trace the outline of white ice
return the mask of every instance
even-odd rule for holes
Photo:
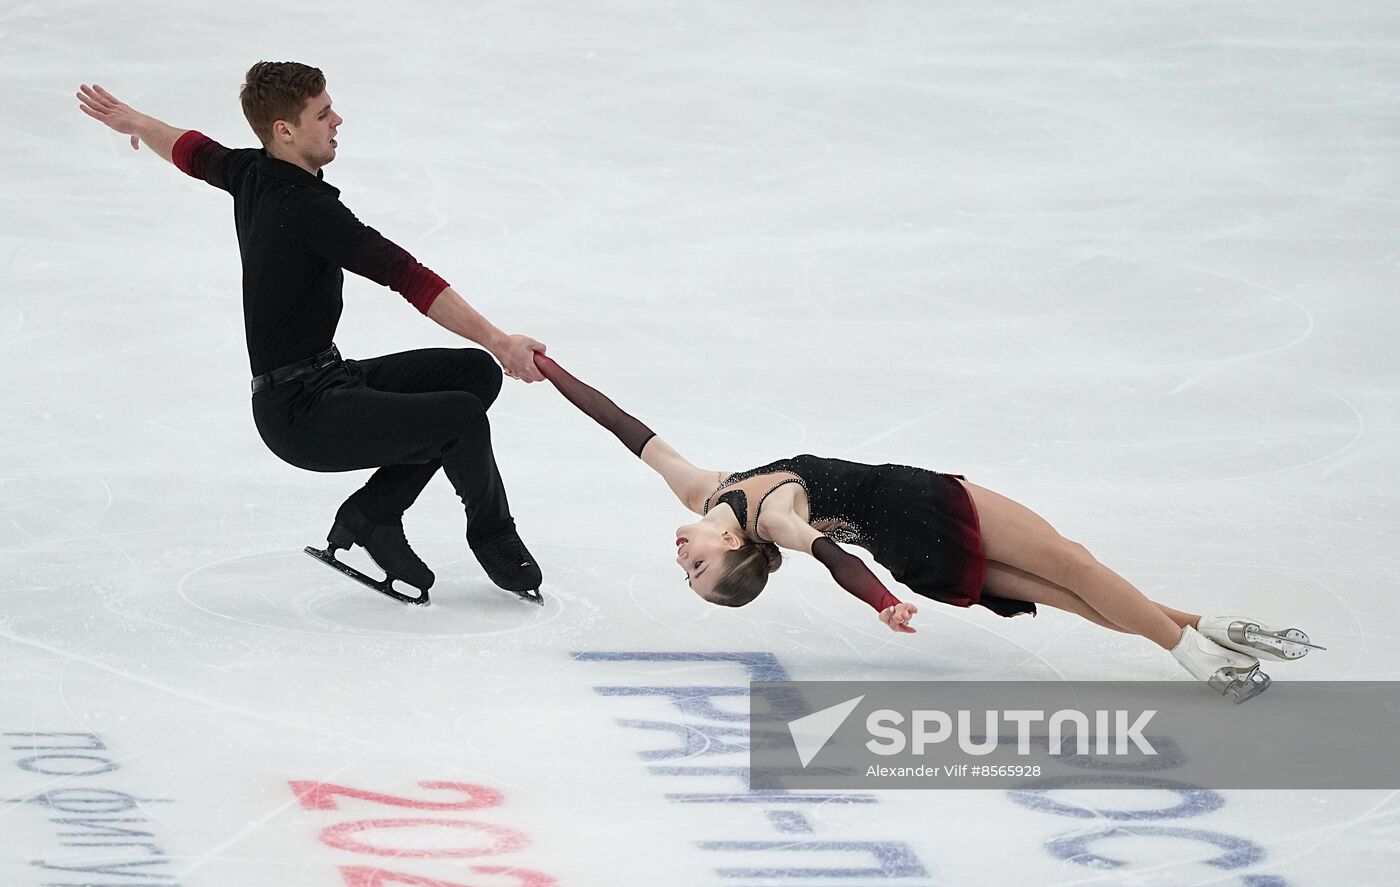
[[[1054,612],[1016,621],[925,603],[916,636],[893,636],[809,561],[791,560],[756,604],[736,612],[709,607],[685,590],[669,547],[685,514],[647,470],[546,386],[511,383],[491,413],[498,456],[521,529],[547,573],[542,610],[494,589],[463,545],[460,506],[439,477],[408,516],[408,534],[439,576],[431,608],[399,607],[303,557],[363,477],[293,470],[265,450],[250,420],[231,200],[79,114],[73,91],[94,80],[141,110],[237,146],[253,142],[235,100],[244,70],[257,59],[300,59],[324,68],[344,124],[329,177],[355,212],[442,274],[498,325],[546,340],[553,356],[646,420],[699,464],[733,470],[801,451],[955,471],[1030,504],[1153,596],[1194,612],[1234,608],[1301,624],[1330,650],[1272,668],[1276,680],[1400,680],[1397,629],[1400,223],[1400,12],[1385,2],[983,3],[96,3],[10,1],[0,18],[0,732],[96,734],[101,749],[37,752],[28,734],[0,741],[0,883],[36,884],[325,885],[566,884],[591,885],[874,884],[880,877],[736,877],[728,868],[870,868],[872,856],[812,843],[902,842],[920,861],[892,884],[1391,884],[1400,850],[1400,800],[1394,791],[1226,791],[1222,808],[1197,817],[1131,824],[1231,835],[1259,851],[1233,868],[1206,863],[1221,852],[1181,831],[1121,837],[1092,846],[1126,863],[1110,870],[1058,859],[1051,848],[1118,824],[1104,810],[1171,806],[1161,791],[1094,796],[1079,819],[1018,807],[1003,791],[881,793],[877,804],[799,806],[810,832],[788,832],[771,805],[678,803],[667,794],[741,789],[649,771],[677,737],[621,722],[687,720],[664,699],[600,694],[599,687],[742,685],[734,662],[609,662],[574,655],[623,651],[771,652],[794,679],[1179,679],[1176,663],[1151,645]],[[351,278],[337,343],[351,357],[454,342],[388,290]],[[444,804],[464,795],[420,782],[466,782],[496,790],[503,803],[475,810],[415,809],[337,795],[308,810],[290,782],[331,783]],[[83,812],[145,834],[81,839]],[[687,763],[731,766],[743,756],[714,754]],[[706,842],[785,842],[745,852]]]

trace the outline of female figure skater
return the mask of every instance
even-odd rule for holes
[[[1240,703],[1266,690],[1271,679],[1260,670],[1259,657],[1280,661],[1303,657],[1313,645],[1299,629],[1274,629],[1244,617],[1197,616],[1155,602],[1025,506],[959,477],[901,465],[869,465],[802,454],[736,473],[698,469],[642,423],[539,352],[533,357],[541,373],[571,402],[610,431],[659,475],[687,508],[703,517],[677,529],[677,559],[692,590],[711,603],[736,607],[754,600],[781,562],[779,548],[808,553],[829,569],[836,583],[877,610],[880,620],[897,632],[915,632],[910,623],[919,608],[892,595],[860,559],[844,551],[837,542],[861,545],[900,582],[919,594],[955,606],[981,605],[1004,617],[1035,612],[1037,603],[1074,613],[1106,628],[1141,635],[1169,651],[1191,675]]]

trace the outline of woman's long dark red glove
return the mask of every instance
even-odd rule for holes
[[[535,364],[543,376],[555,386],[566,399],[613,434],[638,458],[646,444],[655,434],[650,428],[621,409],[605,395],[574,377],[546,355],[536,352],[534,356]]]
[[[875,576],[861,559],[845,551],[827,536],[822,536],[813,541],[811,554],[827,568],[837,583],[843,588],[875,609],[878,613],[901,602]]]

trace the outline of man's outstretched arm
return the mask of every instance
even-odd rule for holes
[[[432,302],[426,313],[429,318],[450,331],[486,347],[502,365],[507,375],[527,382],[540,381],[544,378],[534,363],[534,353],[545,353],[546,345],[527,336],[506,334],[484,317],[449,286],[441,291]]]
[[[399,293],[418,310],[447,330],[486,347],[501,364],[507,375],[530,383],[544,379],[534,364],[533,354],[545,351],[545,345],[527,336],[506,334],[465,301],[446,281],[416,260],[411,254],[359,220],[334,194],[323,191],[308,195],[301,203],[300,215],[294,224],[294,233],[309,251],[346,270],[388,287]]]
[[[130,136],[131,147],[135,150],[143,142],[165,160],[173,163],[172,154],[175,143],[186,131],[168,125],[159,120],[139,112],[118,100],[99,85],[90,86],[83,84],[76,96],[80,102],[80,110],[119,133]]]

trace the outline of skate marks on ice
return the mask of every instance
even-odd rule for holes
[[[552,594],[547,607],[529,607],[484,579],[438,581],[432,607],[416,607],[394,602],[314,562],[299,551],[289,550],[240,555],[204,564],[181,577],[177,586],[179,596],[191,606],[217,617],[251,626],[310,634],[373,637],[416,636],[483,637],[535,630],[561,619],[592,622],[587,605],[576,609],[572,595]]]
[[[1232,373],[1226,386],[1184,368],[1142,379],[1126,379],[1107,384],[1077,387],[1060,380],[991,375],[982,383],[995,389],[995,397],[966,398],[954,413],[937,406],[903,418],[899,436],[930,434],[983,439],[973,456],[957,464],[970,474],[976,470],[1020,470],[1070,472],[1079,479],[1125,478],[1148,483],[1163,481],[1213,483],[1253,480],[1317,466],[1319,471],[1356,448],[1368,430],[1364,419],[1350,398],[1308,380],[1265,370]],[[996,428],[1006,414],[1015,414],[1025,431],[1012,435],[987,434],[976,429]],[[1278,428],[1289,428],[1287,435],[1270,431]]]
[[[107,537],[112,534],[100,532],[99,526],[111,509],[115,498],[110,484],[97,472],[76,472],[63,475],[16,472],[15,476],[0,476],[0,546],[8,548],[70,540],[89,535]]]

